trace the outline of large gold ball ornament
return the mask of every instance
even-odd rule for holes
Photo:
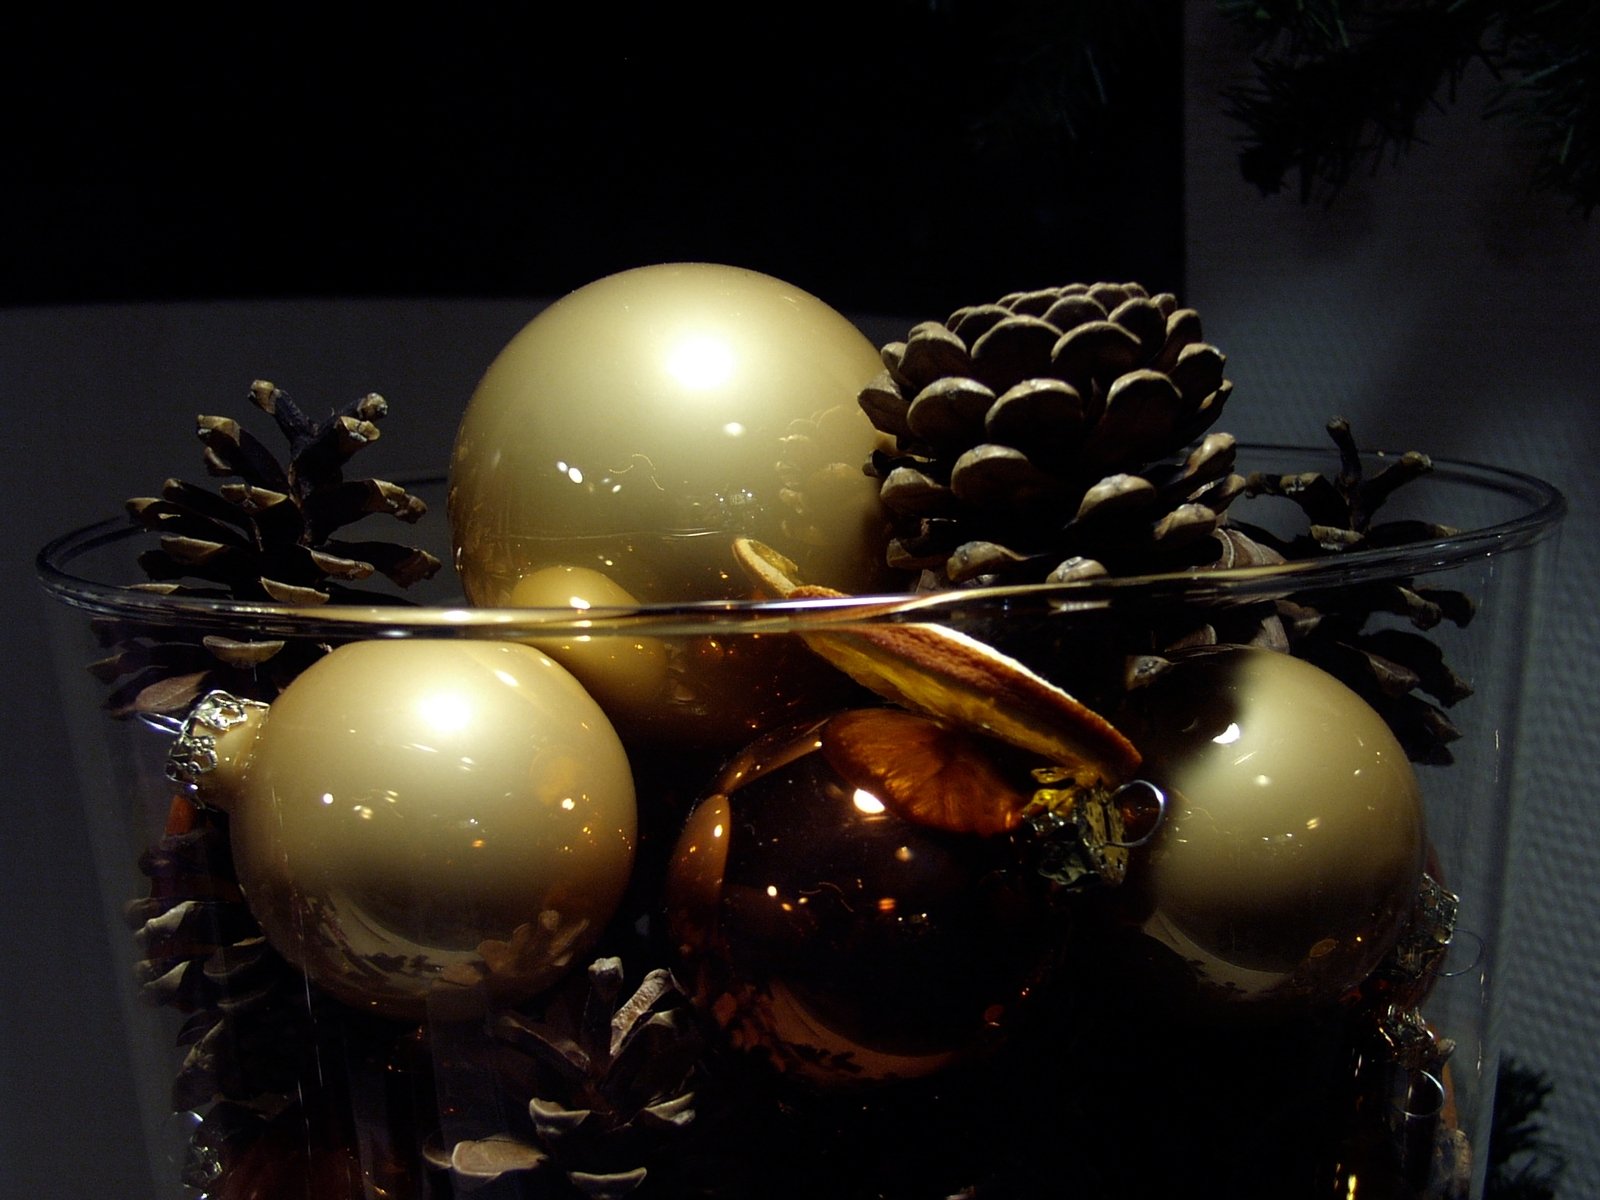
[[[1187,962],[1206,992],[1239,1000],[1329,1001],[1362,982],[1396,940],[1419,886],[1426,852],[1421,790],[1406,755],[1381,717],[1342,682],[1303,660],[1271,651],[1237,647],[1180,658],[1139,701],[1134,737],[1145,757],[1140,773],[1169,791],[1168,819],[1128,878],[1147,906],[1142,929]]]
[[[271,944],[317,984],[352,1006],[403,1019],[470,1015],[489,996],[511,1002],[533,996],[558,978],[595,942],[620,902],[631,872],[636,836],[635,795],[627,758],[605,715],[569,673],[542,653],[520,644],[377,639],[340,647],[305,671],[265,711],[221,738],[217,769],[199,780],[199,795],[228,809],[235,867],[248,904]]]
[[[857,404],[856,395],[883,368],[876,348],[843,317],[799,288],[757,272],[709,264],[670,264],[633,269],[582,287],[539,314],[500,353],[479,383],[459,428],[450,471],[449,510],[459,570],[469,599],[476,605],[507,605],[520,578],[544,567],[567,566],[599,571],[645,602],[706,600],[744,594],[746,583],[732,574],[731,538],[746,534],[778,547],[801,564],[809,579],[850,592],[869,591],[880,576],[886,532],[875,483],[859,470],[879,438]]]

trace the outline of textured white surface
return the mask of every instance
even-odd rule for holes
[[[1509,129],[1479,120],[1485,80],[1470,77],[1456,110],[1429,118],[1421,145],[1395,168],[1355,181],[1332,210],[1301,207],[1292,195],[1263,199],[1236,173],[1234,134],[1217,97],[1230,65],[1246,61],[1209,5],[1188,5],[1187,297],[1205,316],[1207,335],[1224,349],[1237,390],[1222,424],[1244,438],[1320,444],[1325,419],[1348,416],[1364,446],[1494,462],[1542,476],[1563,489],[1571,503],[1556,574],[1542,598],[1543,626],[1530,652],[1508,895],[1502,1004],[1506,1050],[1551,1077],[1550,1132],[1570,1158],[1561,1196],[1600,1196],[1600,833],[1590,793],[1600,769],[1600,726],[1594,707],[1600,636],[1594,597],[1600,582],[1600,419],[1600,217],[1585,223],[1550,195],[1528,195],[1525,152]]]

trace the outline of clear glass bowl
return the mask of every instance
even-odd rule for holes
[[[1481,1196],[1495,1071],[1494,994],[1522,667],[1542,563],[1565,504],[1540,480],[1488,467],[1444,462],[1391,497],[1382,517],[1446,522],[1460,532],[1394,548],[1358,550],[1277,566],[913,595],[555,609],[465,608],[448,567],[401,603],[293,608],[131,590],[149,536],[117,520],[66,535],[41,551],[80,774],[106,896],[122,904],[133,1044],[158,1194],[233,1196],[795,1196],[1267,1195],[1278,1197]],[[522,642],[571,663],[615,726],[636,795],[636,822],[603,865],[569,872],[519,848],[571,831],[517,800],[455,795],[523,734],[476,715],[431,715],[472,735],[443,777],[415,764],[422,736],[385,702],[443,686],[454,653],[524,656]],[[827,661],[843,645],[894,647],[932,635],[932,689],[965,687],[950,662],[1058,685],[1132,735],[1155,790],[1083,792],[1041,758],[910,715],[901,720]],[[218,646],[285,642],[278,663],[349,643],[380,644],[318,703],[281,703],[268,666],[219,673],[271,704],[238,757],[241,798],[169,778],[175,722],[131,716],[116,683],[86,668],[117,651],[190,656]],[[1257,651],[1165,653],[1171,672],[1130,688],[1126,665],[1173,643],[1277,635],[1293,626],[1295,651],[1363,688],[1405,728],[1419,794],[1420,836],[1370,819],[1372,766],[1338,757],[1372,741],[1367,706],[1329,726],[1296,681],[1256,673]],[[568,750],[527,750],[540,801],[611,819],[580,776],[598,760],[590,716],[559,694],[533,721],[581,727]],[[1035,805],[1064,794],[1067,807],[988,836],[929,827],[919,805],[998,781]],[[1336,471],[1333,451],[1241,447],[1241,471]],[[287,834],[289,792],[322,786],[344,823]],[[1076,718],[1048,688],[1031,703],[994,687],[996,711],[1026,726]],[[1370,651],[1416,652],[1423,639],[1451,674],[1372,674]],[[1285,500],[1239,501],[1231,516],[1292,537],[1304,518]],[[436,511],[418,530],[448,564],[441,482],[413,485]],[[886,811],[864,792],[923,770]],[[456,860],[517,845],[479,880]],[[1221,785],[1190,783],[1189,759],[1222,761]],[[1109,832],[1060,816],[1092,812],[1139,827]],[[1174,750],[1163,722],[1205,728]],[[554,884],[505,882],[550,870]]]

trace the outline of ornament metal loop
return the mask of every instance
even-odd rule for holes
[[[1390,1004],[1376,1015],[1375,1032],[1384,1058],[1402,1068],[1412,1071],[1438,1069],[1454,1052],[1455,1044],[1452,1040],[1438,1037],[1418,1007]]]
[[[1109,791],[1103,786],[1043,789],[1035,797],[1035,810],[1028,816],[1027,827],[1038,848],[1037,870],[1047,878],[1060,885],[1075,889],[1095,884],[1121,884],[1129,866],[1129,850],[1146,844],[1164,823],[1168,805],[1165,791],[1146,780],[1133,780]],[[1155,820],[1134,839],[1126,839],[1126,802],[1135,791],[1146,793],[1139,810],[1146,813],[1151,799],[1155,808]]]
[[[247,721],[252,715],[266,712],[269,705],[235,696],[222,690],[213,690],[197,701],[181,728],[166,760],[165,773],[169,779],[192,789],[196,787],[202,777],[216,768],[218,763],[217,738]]]
[[[1430,875],[1423,873],[1411,912],[1390,957],[1393,973],[1406,982],[1417,982],[1438,971],[1450,950],[1457,934],[1456,919],[1459,908],[1459,898]],[[1463,970],[1471,970],[1471,962]]]
[[[1165,824],[1168,811],[1168,798],[1164,790],[1148,780],[1136,779],[1119,786],[1112,794],[1108,803],[1122,807],[1129,793],[1137,789],[1144,790],[1153,801],[1156,811],[1148,829],[1133,840],[1109,839],[1108,844],[1120,849],[1134,849],[1148,844]]]
[[[1424,1069],[1397,1074],[1391,1096],[1391,1104],[1394,1117],[1407,1121],[1420,1118],[1425,1119],[1437,1117],[1444,1107],[1446,1095],[1442,1082],[1431,1072]]]
[[[1438,973],[1439,979],[1451,979],[1470,974],[1483,961],[1485,948],[1482,937],[1470,929],[1456,928],[1446,948],[1444,959]]]
[[[138,719],[149,728],[157,732],[172,736],[182,735],[185,722],[168,714],[143,712],[138,714]]]

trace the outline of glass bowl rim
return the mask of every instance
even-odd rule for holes
[[[1438,538],[1268,566],[1196,569],[1086,580],[790,600],[720,600],[641,604],[632,607],[490,608],[412,605],[408,602],[309,606],[173,595],[88,580],[69,569],[76,558],[110,543],[148,535],[128,518],[111,518],[58,536],[37,552],[36,569],[42,586],[54,599],[96,616],[210,632],[249,629],[253,635],[347,640],[382,637],[462,637],[516,639],[562,635],[671,635],[802,632],[819,626],[888,621],[939,622],[978,607],[1060,612],[1108,608],[1136,600],[1223,603],[1434,573],[1537,543],[1552,534],[1566,514],[1567,500],[1555,486],[1519,470],[1435,457],[1427,477],[1512,496],[1522,508],[1515,517]],[[1337,463],[1337,452],[1327,447],[1239,443],[1240,459],[1250,453],[1301,456]],[[398,479],[407,488],[437,487],[446,481],[438,475]],[[1364,451],[1363,462],[1389,462],[1397,455]]]

